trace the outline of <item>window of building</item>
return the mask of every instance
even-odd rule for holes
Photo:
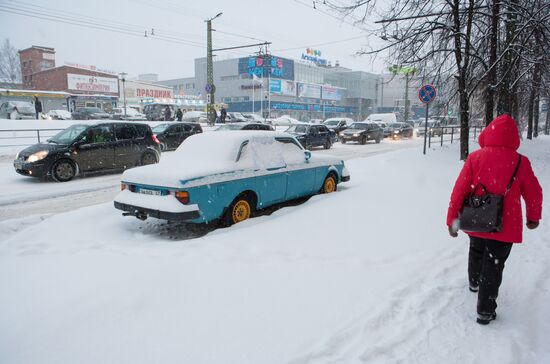
[[[250,99],[250,97],[248,96],[244,96],[243,99],[243,101],[249,101]]]

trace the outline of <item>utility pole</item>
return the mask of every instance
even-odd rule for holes
[[[394,65],[389,67],[389,71],[395,75],[399,74],[403,74],[405,77],[405,90],[404,99],[405,97],[404,106],[404,122],[407,122],[409,115],[409,109],[410,105],[409,100],[409,85],[410,77],[415,75],[418,71],[416,68],[412,67],[398,66]]]
[[[212,39],[212,20],[213,20],[221,16],[223,13],[219,12],[216,16],[206,20],[207,24],[207,83],[205,89],[207,97],[207,117],[210,124],[215,124],[215,111],[214,107],[215,101],[215,90],[213,72],[213,62]]]
[[[126,103],[125,88],[125,76],[128,74],[124,72],[123,72],[119,74],[121,76],[121,80],[123,85],[123,96],[124,110],[124,114],[125,120],[127,117]]]

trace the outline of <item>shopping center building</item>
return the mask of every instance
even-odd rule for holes
[[[362,121],[369,113],[374,112],[377,104],[378,86],[379,75],[360,71],[356,71],[340,66],[336,61],[333,67],[327,60],[320,58],[320,52],[316,51],[313,56],[311,50],[307,50],[299,61],[272,55],[253,56],[214,61],[215,103],[226,105],[229,111],[252,112],[268,114],[272,117],[283,115],[290,115],[301,120],[314,119],[323,119],[333,116],[349,116]],[[193,95],[205,99],[205,88],[207,84],[206,58],[197,58],[195,62],[195,77],[162,81],[158,84],[172,86],[175,94]]]

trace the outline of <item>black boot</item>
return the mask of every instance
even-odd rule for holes
[[[495,320],[496,318],[496,313],[486,314],[484,314],[478,313],[477,323],[482,325],[486,325],[490,323],[490,321]]]

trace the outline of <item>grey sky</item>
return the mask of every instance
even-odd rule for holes
[[[222,11],[224,15],[213,21],[214,29],[219,30],[213,34],[214,48],[254,43],[264,39],[273,43],[270,48],[273,54],[298,59],[308,46],[322,51],[322,57],[332,61],[339,60],[342,66],[364,71],[379,72],[385,67],[380,59],[374,62],[367,58],[354,56],[355,52],[368,44],[365,33],[349,24],[353,21],[349,18],[343,22],[312,8],[312,1],[302,0],[257,1],[247,0],[232,1],[214,0],[190,1],[164,0],[96,0],[92,1],[70,0],[0,0],[0,37],[7,37],[17,49],[22,49],[34,45],[48,46],[56,48],[56,60],[58,65],[68,62],[98,66],[118,72],[126,72],[131,76],[143,73],[158,73],[161,79],[194,76],[193,59],[206,55],[206,19]],[[97,26],[101,20],[105,20],[102,26],[116,26],[119,32],[88,28],[62,23],[75,20]],[[246,50],[219,53],[219,59],[246,55],[258,49],[251,48]],[[1,9],[40,16],[54,15],[57,22],[5,12]],[[325,12],[329,10],[318,1],[317,7]],[[250,36],[255,40],[221,32]],[[340,41],[332,44],[315,46],[315,44]],[[170,38],[171,42],[164,41],[158,37]],[[88,16],[83,21],[79,16]],[[154,28],[154,38],[150,35]],[[149,36],[144,38],[146,30]],[[136,35],[122,34],[129,32]]]

